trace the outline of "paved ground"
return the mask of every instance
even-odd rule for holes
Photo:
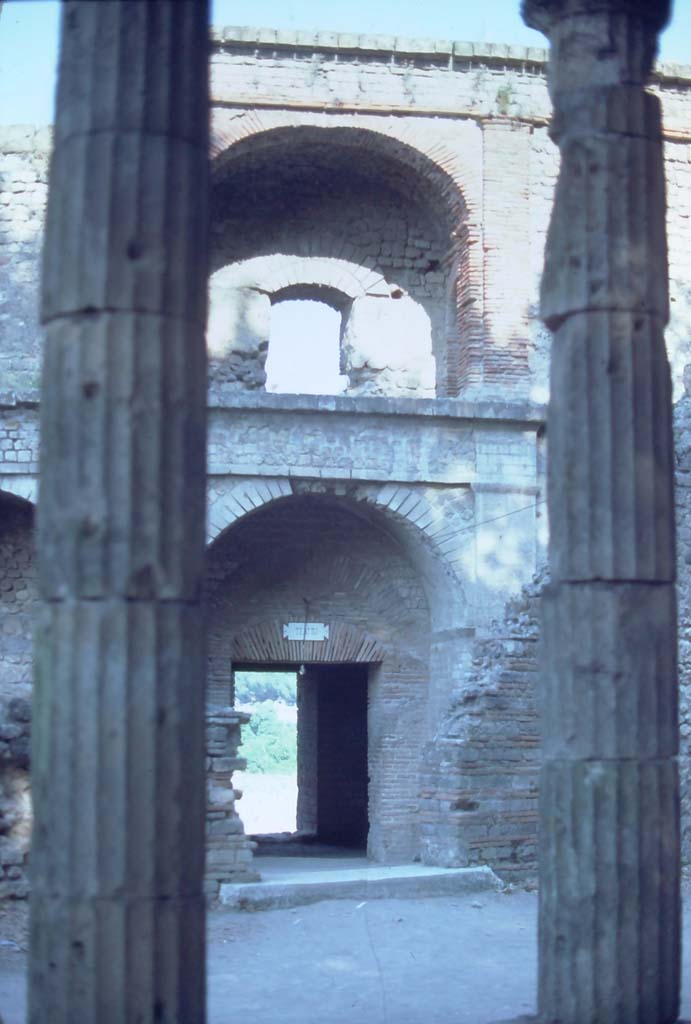
[[[253,1024],[445,1024],[486,1024],[534,1009],[536,894],[518,892],[510,894],[490,893],[457,898],[324,902],[294,909],[245,913],[220,909],[209,914],[209,1024],[234,1024],[239,1020],[251,1020]],[[24,1024],[26,953],[10,945],[0,945],[0,1010],[7,1024]],[[0,942],[14,937],[24,944],[23,922],[15,914],[0,916]],[[685,976],[691,983],[691,912],[687,914]],[[687,985],[683,1009],[687,1017],[691,1015],[691,985]]]

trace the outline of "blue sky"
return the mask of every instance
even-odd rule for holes
[[[438,0],[433,3],[422,3],[418,0],[382,0],[378,5],[369,0],[334,0],[328,3],[320,0],[212,0],[212,20],[215,25],[248,25],[311,30],[315,29],[513,43],[519,45],[545,45],[544,37],[523,25],[518,12],[519,0]],[[47,123],[51,121],[57,45],[59,4],[56,0],[6,0],[0,16],[0,123]],[[691,0],[676,0],[673,26],[662,38],[662,59],[691,64]]]

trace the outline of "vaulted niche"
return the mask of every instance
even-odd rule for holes
[[[456,308],[456,288],[466,247],[462,241],[465,204],[457,186],[441,167],[415,148],[377,132],[359,129],[298,126],[267,131],[235,143],[215,161],[211,261],[212,276],[263,259],[282,260],[283,280],[264,275],[242,280],[243,296],[227,299],[238,326],[234,334],[246,332],[222,360],[210,345],[212,379],[224,376],[226,364],[232,364],[227,379],[246,387],[262,387],[256,367],[248,367],[249,333],[259,340],[266,333],[270,302],[275,308],[271,330],[283,330],[282,318],[308,321],[301,314],[279,311],[275,291],[288,283],[311,283],[314,261],[346,262],[360,274],[359,289],[349,289],[355,277],[350,271],[333,282],[354,301],[343,322],[339,376],[348,377],[337,384],[333,371],[329,371],[330,385],[299,390],[427,397],[458,393],[459,324]],[[268,390],[298,390],[297,386],[276,385],[270,364]],[[351,354],[352,373],[348,373],[343,355]]]

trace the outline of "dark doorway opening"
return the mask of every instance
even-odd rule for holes
[[[298,679],[298,789],[297,822],[299,831],[314,834],[319,843],[366,851],[369,826],[368,802],[367,696],[368,666],[361,664],[342,665],[310,665]]]

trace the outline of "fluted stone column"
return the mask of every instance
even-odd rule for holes
[[[34,835],[32,853],[30,1020],[36,1024],[180,1022],[202,1024],[204,1017],[204,655],[199,593],[204,543],[205,432],[205,319],[208,148],[207,11],[203,0],[69,2],[63,6],[62,43],[44,256],[43,307],[45,338],[38,544],[42,603],[36,634],[36,698],[33,741]]]
[[[677,1020],[679,983],[679,833],[678,829],[676,632],[671,389],[663,333],[668,314],[664,184],[659,100],[643,90],[670,4],[648,0],[524,0],[525,21],[550,36],[549,84],[554,106],[552,134],[561,149],[562,164],[548,240],[542,290],[542,316],[554,333],[548,427],[551,588],[544,602],[543,744],[539,940],[539,1017],[546,1024],[664,1024]]]

